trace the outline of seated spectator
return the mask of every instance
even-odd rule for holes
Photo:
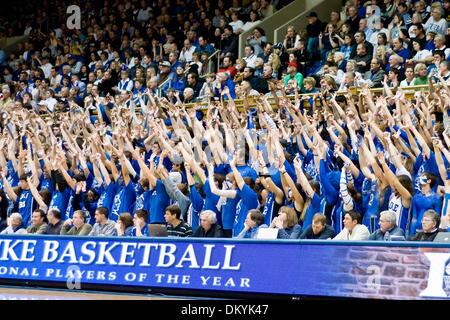
[[[193,72],[189,72],[186,78],[186,81],[185,88],[191,88],[193,91],[193,97],[196,98],[198,97],[203,84],[202,81],[199,80],[199,75]]]
[[[243,21],[241,20],[238,12],[232,12],[231,15],[231,20],[229,23],[229,24],[232,28],[233,33],[238,34],[242,33],[244,31],[242,28],[244,25]]]
[[[148,211],[144,209],[138,209],[134,211],[134,215],[133,220],[134,226],[132,230],[132,235],[138,237],[147,237],[149,236],[149,232],[147,223],[148,217]]]
[[[246,66],[249,67],[254,68],[255,66],[255,64],[254,64],[257,57],[257,56],[255,53],[254,47],[250,45],[246,45],[244,51],[245,57],[244,55],[243,59],[246,63]]]
[[[354,59],[356,62],[358,69],[356,70],[362,74],[366,73],[370,68],[370,64],[372,59],[372,55],[368,53],[368,51],[367,46],[363,43],[357,45],[357,53]]]
[[[389,70],[392,66],[390,57],[396,57],[398,62],[398,66],[403,66],[406,61],[406,60],[410,58],[410,51],[406,48],[405,48],[403,44],[404,42],[401,38],[397,37],[392,40],[392,48],[391,48],[387,50],[388,54],[387,57],[388,63],[385,70]]]
[[[306,94],[318,92],[318,90],[319,89],[315,88],[316,84],[316,80],[312,77],[306,77],[303,82],[305,90],[304,93],[306,93]]]
[[[10,223],[8,227],[1,232],[0,234],[27,234],[25,227],[22,222],[22,217],[19,213],[15,212],[10,215],[9,220]]]
[[[184,67],[181,65],[179,65],[176,69],[174,76],[171,80],[170,83],[170,87],[179,92],[181,92],[184,90],[186,83],[185,75],[184,71]]]
[[[231,57],[227,56],[226,55],[223,59],[221,68],[219,68],[218,73],[221,72],[228,72],[229,76],[230,76],[231,80],[233,80],[238,70],[233,65],[233,61]]]
[[[258,231],[261,228],[265,228],[269,227],[264,223],[264,216],[259,209],[253,209],[249,210],[246,219],[244,223],[244,228],[236,237],[236,238],[241,239],[254,239],[257,237]]]
[[[411,65],[409,65],[405,67],[405,79],[400,82],[400,87],[407,87],[413,85],[415,77],[414,71],[414,67]]]
[[[335,236],[335,231],[332,226],[326,223],[326,216],[320,213],[316,213],[312,219],[312,224],[305,229],[300,236],[300,239],[320,239],[324,240],[331,239]]]
[[[217,74],[217,78],[214,96],[220,98],[222,94],[222,92],[228,92],[230,96],[232,99],[236,99],[235,84],[230,78],[228,74],[229,73],[223,72]]]
[[[449,79],[450,79],[450,62],[448,61],[441,61],[439,65],[439,72],[442,78],[446,81]]]
[[[189,39],[185,39],[184,41],[184,45],[182,49],[180,54],[179,61],[183,63],[189,63],[193,61],[193,54],[196,48],[196,47],[192,45]]]
[[[245,23],[242,28],[244,30],[242,31],[247,31],[251,29],[261,21],[261,19],[260,15],[257,10],[254,10],[252,9],[249,14],[249,20],[245,22]]]
[[[263,53],[263,48],[267,42],[268,41],[265,35],[265,31],[261,28],[260,27],[256,27],[253,31],[253,35],[249,36],[247,39],[246,44],[253,47],[254,52],[252,53],[257,57],[262,57]]]
[[[289,63],[288,66],[287,70],[287,74],[284,80],[285,84],[286,89],[287,88],[288,82],[290,79],[294,79],[297,80],[297,84],[299,91],[304,91],[303,79],[303,75],[299,72],[297,71],[298,69],[298,65],[295,63]]]
[[[90,224],[86,223],[86,214],[83,210],[78,210],[73,213],[73,219],[67,218],[69,219],[65,220],[62,226],[60,233],[62,235],[88,235],[92,229],[92,227]],[[72,228],[70,226],[73,224]]]
[[[171,205],[166,208],[164,217],[167,224],[168,237],[187,237],[191,236],[193,232],[191,226],[187,223],[181,219],[181,208],[177,205]]]
[[[302,228],[298,223],[298,219],[297,214],[293,208],[288,206],[284,206],[280,208],[278,216],[273,219],[271,223],[270,228],[274,228],[278,229],[278,239],[299,239],[302,232]]]
[[[344,229],[332,239],[334,240],[349,240],[353,241],[364,240],[369,240],[370,233],[368,229],[365,225],[361,224],[362,220],[361,214],[358,211],[350,210],[345,214],[344,219]]]
[[[210,44],[208,42],[207,38],[204,36],[199,36],[198,41],[199,41],[199,45],[200,46],[196,47],[195,52],[200,52],[201,54],[205,53],[209,56],[213,54],[215,50],[214,51],[214,47]]]
[[[435,7],[431,9],[431,16],[426,22],[424,26],[426,32],[432,32],[437,34],[446,35],[447,33],[448,24],[445,18],[445,13],[444,9],[440,6],[439,7]]]
[[[431,51],[428,50],[424,48],[424,42],[417,39],[413,39],[412,42],[413,49],[412,53],[412,57],[411,59],[407,59],[406,62],[407,64],[416,63],[427,63],[428,59],[432,54]]]
[[[389,241],[391,236],[398,236],[405,237],[404,231],[396,225],[397,218],[395,213],[391,211],[387,210],[380,213],[379,223],[380,229],[377,230],[370,235],[369,240]]]
[[[422,230],[417,230],[414,235],[407,238],[407,240],[412,241],[433,241],[436,236],[439,232],[440,219],[440,215],[431,209],[425,212],[421,220],[422,224]]]
[[[396,55],[391,55],[388,60],[389,69],[387,66],[385,70],[389,71],[387,72],[395,70],[396,73],[398,77],[398,80],[399,82],[405,79],[405,70],[401,62],[402,60],[402,58],[400,56]]]
[[[96,222],[93,227],[93,228],[89,234],[89,236],[112,236],[115,230],[115,224],[117,224],[113,221],[108,219],[109,213],[109,212],[108,208],[104,207],[98,207],[95,212],[95,218]]]
[[[203,84],[202,88],[200,91],[198,99],[201,100],[206,100],[206,101],[214,97],[215,82],[216,76],[214,73],[210,73],[205,76],[206,80]]]
[[[119,215],[116,225],[115,223],[115,228],[112,234],[112,236],[133,236],[133,230],[134,226],[133,219],[130,213],[126,212],[124,212]]]
[[[251,85],[250,81],[244,79],[241,82],[236,88],[236,92],[238,96],[243,97],[255,96],[255,97],[260,95],[260,92],[257,91],[251,87]]]
[[[42,233],[42,234],[55,235],[59,235],[63,224],[63,222],[61,219],[61,213],[58,208],[53,208],[49,210],[47,214],[48,224]]]
[[[435,50],[439,50],[443,51],[445,55],[445,59],[448,59],[450,55],[450,49],[446,44],[446,36],[441,34],[437,34],[434,38],[433,41],[434,45],[433,52],[435,52]]]
[[[371,61],[370,66],[370,70],[365,73],[364,78],[369,84],[370,89],[371,88],[377,88],[382,87],[382,82],[384,79],[385,72],[382,68],[382,61],[378,59],[374,58]]]
[[[215,212],[211,210],[205,210],[200,213],[200,225],[192,235],[192,237],[203,237],[216,238],[220,238],[224,237],[222,227],[216,223],[217,221]]]
[[[44,220],[46,216],[44,211],[40,209],[37,209],[33,211],[31,219],[31,225],[26,229],[28,234],[40,234],[46,229],[47,225],[47,224]]]
[[[415,78],[413,82],[413,85],[426,85],[428,84],[427,67],[424,63],[419,63],[415,65],[414,70]]]

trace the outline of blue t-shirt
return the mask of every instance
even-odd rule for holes
[[[233,237],[234,237],[240,234],[244,227],[244,223],[246,219],[249,210],[254,209],[258,209],[259,205],[258,196],[249,186],[245,184],[242,189],[240,195],[241,199],[238,204],[236,210],[236,215],[233,228]]]
[[[109,218],[114,221],[117,221],[120,214],[125,212],[132,213],[133,206],[136,196],[133,183],[129,181],[128,185],[121,187],[114,197],[113,204]]]
[[[54,190],[52,198],[49,206],[49,210],[53,208],[57,208],[61,213],[62,220],[63,219],[65,219],[65,214],[69,203],[69,199],[71,194],[71,190],[73,190],[69,187],[67,187],[61,192],[57,190]]]
[[[153,192],[150,197],[150,203],[148,213],[149,211],[149,223],[164,223],[166,222],[164,217],[165,213],[165,209],[169,204],[170,199],[161,180],[158,179],[155,187]]]
[[[101,193],[100,197],[97,204],[98,207],[106,207],[108,210],[108,212],[111,212],[114,198],[117,192],[118,187],[115,182],[111,182]]]
[[[227,198],[225,204],[223,204],[221,209],[222,213],[222,225],[224,230],[229,230],[233,229],[234,222],[236,213],[236,209],[237,205],[240,200],[240,191],[237,187],[236,190],[235,188],[236,194],[235,198],[231,199],[232,198]]]
[[[18,199],[18,211],[19,213],[22,217],[22,222],[25,226],[29,226],[31,223],[31,217],[33,209],[34,199],[32,195],[30,190],[22,190],[22,191]]]

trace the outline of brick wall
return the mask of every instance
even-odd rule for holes
[[[341,257],[340,264],[352,266],[349,268],[337,268],[336,271],[340,282],[347,278],[347,280],[350,273],[356,281],[337,290],[343,295],[353,296],[356,294],[364,298],[408,299],[421,299],[419,293],[427,287],[429,264],[428,260],[423,253],[428,248],[376,247],[372,247],[369,252],[366,247],[351,247],[348,251],[345,257]],[[450,288],[446,288],[447,295],[450,295]],[[443,248],[441,252],[448,252],[448,249]],[[438,248],[434,248],[435,253]]]

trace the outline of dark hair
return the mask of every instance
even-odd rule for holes
[[[358,224],[361,224],[362,220],[362,217],[360,213],[354,210],[350,210],[345,213],[348,214],[349,214],[352,220],[356,220]]]
[[[433,173],[426,171],[421,174],[425,176],[427,180],[431,180],[430,185],[431,189],[432,188],[436,185],[437,181],[437,177]]]
[[[34,210],[33,213],[36,212],[38,212],[40,214],[41,218],[45,218],[45,212],[41,209],[38,208]]]
[[[50,209],[48,213],[50,213],[57,219],[61,219],[61,214],[60,210],[56,208],[51,208],[53,209]]]
[[[256,209],[252,209],[248,211],[248,214],[250,214],[250,218],[251,220],[256,222],[258,226],[264,223],[264,216],[261,212],[260,210]]]
[[[265,36],[265,30],[260,27],[255,27],[254,30],[256,30],[260,32],[262,36]]]
[[[148,211],[144,209],[139,209],[135,211],[134,214],[136,216],[143,219],[145,221],[149,220],[148,219]]]
[[[412,182],[409,176],[405,175],[400,175],[397,177],[399,181],[402,185],[404,187],[409,191],[411,195],[414,195],[414,191]]]
[[[104,215],[107,219],[109,215],[109,211],[108,208],[104,207],[99,207],[96,209],[96,213],[97,211],[98,213]]]
[[[177,219],[179,219],[181,215],[181,210],[179,206],[177,205],[171,205],[167,207],[166,206],[165,211],[171,213],[169,214],[173,215],[175,214]]]

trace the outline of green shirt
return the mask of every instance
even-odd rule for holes
[[[297,72],[292,78],[290,74],[288,74],[286,75],[285,80],[285,86],[287,89],[288,83],[288,81],[292,79],[296,79],[298,84],[299,92],[303,92],[304,91],[303,80],[303,75],[299,72]]]
[[[60,234],[63,235],[88,235],[92,229],[92,226],[89,224],[85,223],[80,228],[76,228],[74,225],[71,229],[70,226],[68,225],[66,225],[61,228]]]
[[[427,85],[428,83],[428,77],[426,76],[424,77],[416,77],[413,82],[413,85]]]
[[[48,225],[44,222],[38,226],[30,225],[26,230],[28,234],[40,234],[44,231],[47,226]]]

